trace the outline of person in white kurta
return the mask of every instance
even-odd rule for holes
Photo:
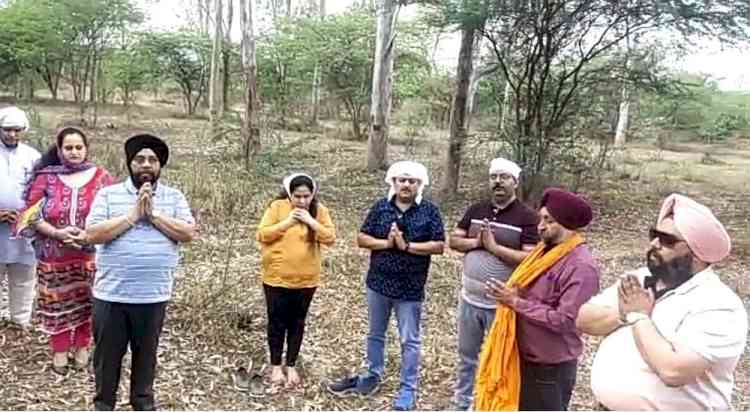
[[[576,325],[582,332],[604,337],[598,349],[591,370],[591,386],[596,399],[604,408],[612,410],[732,410],[731,398],[734,387],[733,373],[744,350],[748,328],[747,312],[741,300],[730,287],[723,283],[710,265],[725,259],[730,249],[729,236],[721,224],[706,207],[684,196],[672,195],[665,200],[656,226],[650,230],[651,245],[647,257],[648,267],[627,274],[580,309]]]
[[[29,129],[29,122],[24,112],[15,107],[0,108],[0,279],[7,277],[9,293],[9,309],[11,321],[24,327],[30,326],[34,292],[36,258],[29,240],[12,234],[12,227],[18,218],[18,211],[24,207],[23,194],[34,164],[41,156],[37,150],[21,142],[22,134]]]

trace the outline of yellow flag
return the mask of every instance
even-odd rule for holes
[[[33,225],[39,220],[44,203],[44,198],[42,198],[33,205],[25,210],[18,219],[16,226],[16,234],[20,234],[27,228]]]

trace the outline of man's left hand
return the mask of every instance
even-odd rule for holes
[[[394,236],[394,242],[396,246],[399,250],[405,251],[407,248],[408,244],[405,240],[403,234],[403,232],[396,227],[398,226],[395,227]]]
[[[645,314],[650,316],[653,310],[655,300],[651,291],[643,288],[635,275],[627,275],[621,282],[618,290],[619,300],[619,307],[622,314],[626,314],[636,312]]]
[[[496,300],[500,303],[513,308],[520,298],[519,297],[517,289],[507,287],[505,283],[494,279],[488,279],[485,287],[488,296]]]
[[[497,243],[492,230],[487,219],[485,219],[484,223],[480,231],[480,236],[481,242],[484,248],[491,251],[497,246]]]

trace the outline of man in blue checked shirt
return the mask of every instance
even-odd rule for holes
[[[348,377],[328,385],[328,390],[336,395],[355,394],[369,396],[377,391],[384,374],[385,336],[391,313],[395,311],[402,350],[400,390],[393,404],[394,410],[413,410],[416,406],[421,344],[420,330],[422,302],[432,254],[442,254],[444,249],[444,228],[439,209],[430,201],[422,199],[423,188],[430,183],[425,166],[415,162],[405,161],[395,163],[389,168],[385,180],[391,186],[388,196],[376,202],[371,209],[358,235],[358,245],[371,251],[369,268],[366,281],[369,324],[369,331],[366,342],[367,371],[359,376]]]
[[[193,240],[196,235],[195,221],[184,195],[178,190],[159,182],[160,170],[166,165],[169,155],[168,147],[160,138],[141,133],[126,140],[125,149],[130,178],[121,183],[104,188],[97,194],[87,220],[87,229],[81,241],[97,245],[97,270],[93,287],[93,314],[95,389],[94,405],[97,410],[113,410],[116,403],[122,360],[129,345],[132,353],[130,403],[134,410],[156,410],[153,387],[157,357],[157,349],[165,315],[166,306],[172,294],[174,272],[179,260],[179,244]]]

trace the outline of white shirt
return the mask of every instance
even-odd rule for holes
[[[22,196],[35,162],[41,157],[38,151],[23,143],[19,143],[15,149],[9,149],[0,141],[0,209],[13,209],[20,210],[25,206]],[[0,227],[0,264],[6,264],[19,263],[31,265],[35,263],[35,257],[29,240],[21,238],[13,238],[11,233],[10,226],[7,222],[1,222]]]
[[[611,410],[731,410],[731,395],[734,385],[733,373],[744,350],[748,327],[747,313],[740,298],[720,280],[711,268],[707,268],[657,300],[651,318],[659,332],[670,342],[689,348],[711,362],[711,368],[693,382],[679,387],[668,387],[648,365],[638,351],[633,334],[632,325],[619,328],[603,339],[595,357],[591,373],[591,385],[597,400]],[[619,281],[588,302],[597,305],[617,307]],[[646,267],[633,272],[643,285],[644,278],[650,274]]]

